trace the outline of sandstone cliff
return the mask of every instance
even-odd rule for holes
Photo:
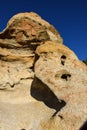
[[[33,12],[28,13],[21,13],[14,16],[10,19],[8,23],[6,28],[0,34],[0,130],[78,130],[84,123],[87,119],[87,66],[78,59],[74,52],[64,45],[63,46],[63,41],[58,31],[49,23],[44,20],[37,14]]]

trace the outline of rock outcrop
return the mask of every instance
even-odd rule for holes
[[[40,17],[38,14],[32,12],[30,13],[21,13],[14,16],[10,19],[8,23],[6,28],[0,34],[0,93],[0,130],[59,130],[78,130],[84,123],[87,119],[87,102],[86,104],[87,98],[87,66],[78,59],[74,52],[64,45],[63,46],[63,41],[60,35],[56,29],[51,25]]]

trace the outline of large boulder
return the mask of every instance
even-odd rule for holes
[[[37,14],[33,12],[28,13],[28,12],[24,13],[20,13],[12,17],[9,21],[6,28],[0,34],[0,73],[1,77],[0,84],[0,88],[6,87],[9,86],[13,87],[16,84],[20,83],[20,81],[27,78],[27,79],[33,76],[33,73],[32,68],[34,60],[35,54],[35,50],[37,46],[43,44],[44,41],[50,40],[58,42],[61,44],[62,42],[62,38],[61,38],[59,33],[58,32],[54,27],[44,20]]]
[[[67,47],[62,44],[56,44],[56,43],[51,41],[47,41],[42,45],[36,48],[36,57],[34,68],[35,73],[35,77],[32,84],[31,88],[32,92],[32,96],[37,98],[38,92],[42,94],[43,93],[47,98],[49,97],[43,92],[48,90],[46,90],[47,86],[54,94],[60,102],[58,105],[57,101],[55,105],[56,98],[55,97],[54,102],[50,97],[50,101],[52,104],[53,105],[49,105],[56,110],[56,113],[54,115],[54,119],[55,125],[56,130],[77,130],[80,128],[81,124],[87,120],[87,66],[79,60],[73,51],[72,51]],[[45,102],[47,101],[42,100]]]
[[[50,40],[61,43],[62,45],[62,38],[61,38],[59,33],[58,32],[54,27],[44,20],[37,14],[33,12],[27,13],[29,12],[25,13],[20,13],[12,17],[9,21],[6,28],[0,33],[0,130],[29,130],[33,129],[34,130],[38,129],[37,130],[41,129],[43,124],[48,120],[55,111],[55,110],[51,109],[44,104],[44,103],[39,101],[31,96],[31,84],[33,80],[34,77],[33,66],[35,59],[35,51],[37,46],[43,44],[44,42],[45,41]]]
[[[63,40],[57,30],[50,24],[44,20],[37,14],[33,12],[28,13],[20,13],[12,17],[9,21],[6,28],[0,34],[0,130],[78,130],[87,119],[87,102],[86,104],[87,98],[87,66],[79,60],[72,50],[62,44]]]

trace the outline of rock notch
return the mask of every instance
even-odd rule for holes
[[[12,17],[9,21],[6,28],[0,34],[0,77],[1,75],[0,82],[0,130],[59,130],[79,130],[82,126],[87,120],[87,66],[78,59],[74,52],[64,45],[63,46],[63,41],[58,31],[49,23],[44,20],[37,14],[33,12],[20,13]]]

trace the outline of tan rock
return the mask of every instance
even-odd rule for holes
[[[1,69],[0,74],[2,78],[2,80],[0,80],[0,86],[1,90],[4,86],[6,89],[6,86],[13,86],[18,83],[20,84],[20,80],[23,79],[27,78],[32,78],[33,76],[32,66],[33,66],[35,54],[35,50],[37,46],[38,45],[43,43],[47,40],[60,41],[60,43],[62,43],[62,39],[61,39],[60,35],[54,27],[40,17],[38,14],[32,12],[30,13],[20,13],[12,17],[9,21],[5,30],[2,30],[4,31],[0,33],[0,71]],[[49,38],[53,35],[53,39]],[[5,77],[2,76],[5,74]],[[50,34],[48,33],[49,31],[50,33]],[[11,78],[11,79],[9,78],[10,76]]]
[[[83,123],[84,123],[87,118],[87,76],[87,67],[85,64],[78,60],[77,56],[68,48],[65,46],[61,44],[57,44],[50,41],[44,42],[46,43],[40,46],[36,48],[36,55],[38,55],[38,59],[35,63],[35,68],[34,66],[35,74],[35,78],[39,79],[42,84],[43,85],[39,85],[39,82],[37,81],[36,85],[33,80],[32,87],[33,88],[38,88],[38,86],[45,88],[46,85],[51,91],[52,91],[59,101],[63,100],[66,104],[64,107],[58,110],[57,107],[55,110],[57,111],[54,118],[55,126],[54,128],[61,130],[78,130]],[[59,106],[63,105],[62,104],[62,102],[60,102]],[[61,117],[60,122],[58,115]],[[57,123],[58,121],[58,125]]]
[[[54,27],[44,20],[37,14],[33,12],[28,13],[28,12],[24,13],[20,13],[12,17],[9,21],[5,30],[1,33],[0,32],[0,37],[1,39],[5,38],[10,39],[14,39],[19,43],[23,45],[28,45],[33,44],[37,45],[43,43],[44,41],[51,40],[57,42],[62,43],[62,38],[61,38],[59,33],[58,32]]]
[[[62,39],[57,31],[54,27],[44,20],[37,14],[32,12],[30,13],[21,13],[14,16],[10,19],[5,30],[0,33],[0,130],[78,130],[87,119],[87,107],[86,103],[87,99],[87,66],[78,59],[74,52],[67,47],[62,44]]]
[[[0,33],[0,130],[40,130],[44,127],[43,125],[47,123],[55,112],[55,110],[50,108],[42,101],[42,102],[38,101],[38,99],[33,98],[31,94],[31,84],[34,77],[34,72],[32,71],[32,67],[34,63],[35,52],[36,46],[44,43],[44,41],[51,40],[61,43],[62,43],[62,39],[57,31],[54,27],[44,20],[38,15],[36,13],[30,12],[32,13],[21,13],[14,16],[11,19],[8,23],[6,29],[2,30],[4,31]],[[52,98],[49,92],[49,96],[52,100]]]

